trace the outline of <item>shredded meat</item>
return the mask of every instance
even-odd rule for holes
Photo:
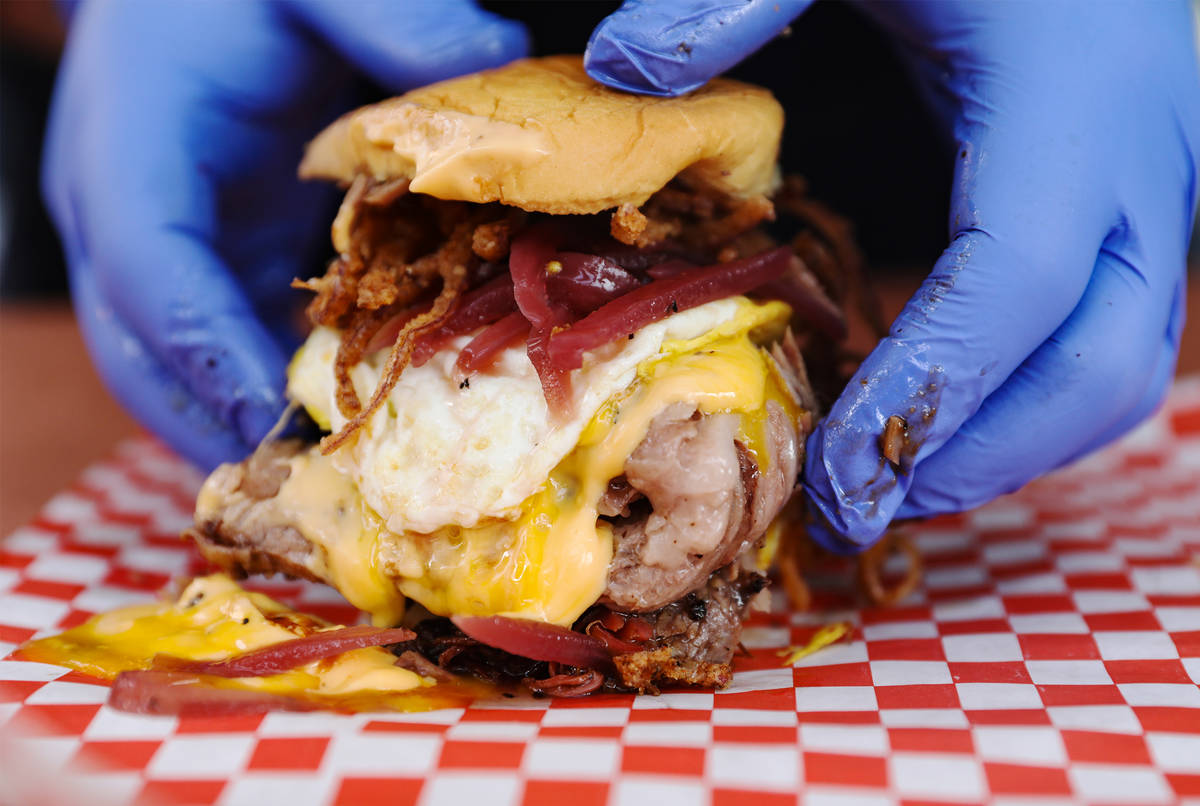
[[[410,361],[417,338],[442,324],[453,311],[461,294],[488,272],[480,271],[480,261],[498,262],[506,258],[515,225],[524,219],[524,213],[488,205],[470,205],[407,194],[408,184],[400,181],[376,183],[361,175],[352,184],[333,224],[333,241],[340,254],[323,277],[292,284],[317,292],[307,311],[314,324],[342,328],[344,337],[335,362],[336,400],[339,410],[349,421],[341,431],[322,440],[323,451],[330,452],[348,440],[383,402]],[[362,406],[348,371],[361,360],[370,341],[386,321],[407,311],[409,315],[392,346],[380,381],[366,405]],[[435,297],[431,291],[441,286]]]
[[[313,568],[324,568],[325,557],[291,524],[280,520],[270,503],[291,472],[289,460],[305,447],[298,440],[264,443],[245,463],[221,465],[206,481],[206,491],[220,502],[215,512],[198,512],[194,527],[186,532],[206,559],[238,577],[254,574],[274,575],[278,573],[319,582],[324,581]]]
[[[766,196],[758,195],[739,201],[733,205],[727,214],[714,218],[704,227],[693,230],[697,238],[701,239],[703,244],[709,248],[714,248],[749,231],[763,221],[774,219],[774,205]]]
[[[426,658],[413,648],[399,652],[395,665],[425,677],[433,679],[439,682],[446,682],[453,679],[453,675],[441,667]]]
[[[317,292],[308,309],[313,323],[342,329],[343,340],[335,366],[337,406],[349,422],[342,430],[321,442],[326,453],[345,443],[385,399],[410,360],[415,341],[427,330],[438,327],[453,311],[459,296],[481,280],[480,262],[502,270],[513,238],[527,217],[524,212],[499,205],[469,205],[409,193],[406,181],[377,182],[360,175],[351,185],[331,229],[339,255],[322,277],[293,283]],[[711,188],[696,189],[677,179],[651,197],[641,210],[627,203],[613,212],[609,229],[615,240],[643,249],[660,244],[695,261],[728,261],[755,254],[774,245],[770,236],[756,225],[775,216],[774,202],[764,196],[733,197]],[[817,284],[827,286],[840,299],[847,281],[856,291],[863,286],[856,277],[862,262],[850,239],[848,224],[805,196],[803,182],[790,182],[780,196],[782,207],[812,228],[793,245],[808,257],[796,265],[810,263],[822,278],[819,282],[804,271],[800,280],[810,280],[808,292],[823,297]],[[365,407],[360,400],[349,375],[385,321],[402,314],[409,318],[392,347],[383,376]],[[583,221],[581,232],[592,225]]]
[[[348,263],[340,258],[332,261],[323,276],[304,280],[294,279],[290,285],[294,288],[312,291],[316,294],[307,307],[306,314],[311,321],[319,325],[336,326],[349,311],[355,297],[351,292],[352,279],[348,272]]]
[[[679,182],[672,182],[655,194],[649,203],[658,215],[688,215],[706,221],[715,217],[719,211],[718,203],[720,198],[719,194],[698,192],[684,187]]]
[[[600,516],[609,518],[620,517],[629,518],[631,513],[629,508],[632,503],[644,497],[641,492],[631,485],[623,474],[611,480],[597,507]]]
[[[361,359],[368,344],[390,318],[398,313],[394,306],[375,310],[357,310],[346,328],[335,357],[333,368],[335,383],[335,401],[342,416],[351,417],[361,410],[361,404],[351,378],[350,371]]]
[[[657,692],[662,685],[679,684],[718,688],[728,685],[732,677],[731,661],[740,644],[742,624],[754,599],[767,583],[762,574],[741,572],[736,566],[729,566],[712,575],[699,589],[651,614],[636,616],[612,611],[597,605],[577,621],[574,629],[592,634],[595,626],[608,623],[626,638],[609,644],[613,665],[594,669],[573,667],[523,658],[486,645],[462,633],[448,618],[432,617],[415,625],[415,640],[391,647],[400,659],[397,664],[431,677],[438,677],[426,664],[431,664],[444,674],[465,674],[495,683],[519,683],[535,694],[557,697],[580,697],[600,690]]]
[[[787,176],[775,200],[780,208],[810,228],[800,233],[792,243],[793,249],[802,260],[817,273],[835,301],[842,303],[849,296],[853,296],[860,312],[876,336],[882,338],[888,330],[878,298],[864,276],[864,259],[856,244],[851,223],[820,202],[807,196],[807,182],[801,176]]]
[[[740,198],[727,196],[714,190],[698,191],[673,183],[654,195],[641,210],[628,202],[617,208],[612,215],[610,229],[613,238],[625,244],[645,249],[677,237],[692,250],[702,254],[726,247],[717,253],[717,259],[727,262],[745,254],[754,254],[772,246],[769,238],[763,232],[753,241],[760,247],[751,252],[744,252],[740,245],[730,244],[765,220],[774,220],[774,206],[770,199],[762,195]]]

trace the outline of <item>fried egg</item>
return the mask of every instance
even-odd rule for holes
[[[420,367],[407,367],[389,397],[353,441],[334,455],[335,466],[353,480],[365,499],[393,532],[431,532],[448,525],[472,527],[489,518],[509,519],[578,443],[581,433],[605,402],[634,383],[639,367],[738,332],[781,327],[789,312],[783,303],[755,304],[743,298],[726,298],[673,315],[642,328],[632,339],[615,342],[588,355],[581,370],[573,372],[571,415],[555,422],[549,415],[538,376],[522,344],[507,348],[489,371],[470,377],[465,385],[454,378],[454,361],[471,336],[459,337]],[[295,357],[289,369],[289,396],[303,404],[317,423],[336,431],[347,422],[336,406],[333,365],[340,340],[339,331],[318,327]],[[388,351],[383,350],[368,356],[350,371],[359,400],[368,400],[381,378]]]

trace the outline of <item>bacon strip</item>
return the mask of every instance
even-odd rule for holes
[[[402,628],[382,628],[360,625],[325,631],[259,648],[227,659],[216,661],[198,661],[157,654],[152,663],[158,669],[193,674],[202,674],[228,678],[257,677],[279,674],[317,660],[338,656],[355,649],[406,642],[416,637],[412,631]]]

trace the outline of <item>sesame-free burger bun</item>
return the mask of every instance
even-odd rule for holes
[[[639,96],[607,88],[586,75],[579,55],[520,60],[499,68],[437,83],[346,114],[321,132],[309,146],[299,169],[302,178],[322,178],[348,183],[362,173],[377,181],[410,179],[410,190],[444,199],[481,203],[498,202],[531,211],[555,214],[591,214],[626,203],[639,206],[678,174],[694,187],[711,187],[738,197],[766,193],[773,187],[783,114],[779,104],[766,90],[719,77],[694,92],[675,98]]]

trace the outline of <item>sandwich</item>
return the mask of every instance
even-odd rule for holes
[[[554,666],[545,679],[523,670],[535,691],[593,690],[606,685],[646,691],[670,682],[718,688],[728,682],[743,619],[765,582],[760,552],[773,522],[793,493],[817,404],[794,333],[835,339],[845,331],[840,312],[792,248],[775,244],[760,225],[773,218],[782,110],[765,90],[721,78],[680,99],[643,98],[603,88],[589,79],[576,56],[528,60],[434,85],[348,114],[316,136],[299,167],[302,177],[336,181],[348,189],[331,231],[336,256],[322,277],[298,284],[316,293],[308,309],[314,328],[289,367],[288,394],[326,434],[317,444],[274,441],[245,462],[215,470],[200,492],[192,536],[205,558],[238,575],[276,572],[330,584],[381,626],[398,625],[415,603],[432,623],[413,645],[427,660],[482,672],[460,639]]]
[[[321,433],[319,439],[268,439],[246,461],[221,466],[203,483],[190,536],[204,557],[232,576],[281,574],[328,584],[370,617],[379,634],[370,648],[375,669],[385,640],[396,665],[425,682],[463,675],[522,683],[535,693],[574,696],[602,690],[656,691],[663,685],[728,685],[743,623],[767,584],[767,569],[797,515],[793,495],[823,380],[837,375],[837,347],[846,334],[840,275],[850,262],[836,219],[804,199],[801,185],[781,181],[777,165],[783,111],[767,91],[721,77],[678,99],[638,97],[602,87],[587,77],[577,56],[532,59],[436,84],[348,113],[312,140],[299,169],[302,177],[339,183],[347,192],[331,228],[335,256],[322,276],[295,283],[313,293],[307,312],[313,328],[288,368],[288,396]],[[223,577],[194,581],[191,602],[239,596]],[[776,214],[791,211],[804,227],[792,241],[782,240]]]

